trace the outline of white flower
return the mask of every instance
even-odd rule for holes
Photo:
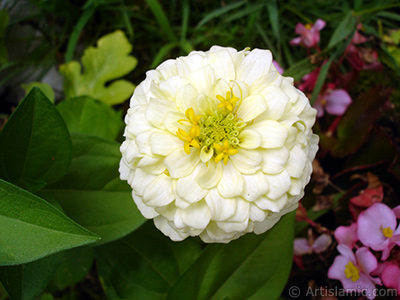
[[[176,242],[197,234],[205,242],[219,242],[226,243],[248,232],[262,233],[269,229],[285,214],[295,209],[303,195],[312,171],[311,163],[317,151],[318,137],[310,130],[315,121],[316,110],[312,108],[304,94],[293,86],[293,79],[281,76],[273,65],[271,51],[258,49],[238,51],[234,49],[215,46],[206,52],[194,51],[187,56],[165,61],[155,70],[148,71],[146,78],[136,89],[131,99],[126,118],[125,140],[121,147],[122,157],[120,168],[121,179],[128,181],[133,189],[133,199],[144,217],[154,220],[156,227]]]

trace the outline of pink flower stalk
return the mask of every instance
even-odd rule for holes
[[[323,29],[325,27],[326,23],[326,22],[320,19],[318,19],[313,25],[309,24],[305,25],[299,23],[296,25],[295,32],[301,36],[292,39],[290,42],[291,45],[302,45],[307,48],[312,48],[316,46],[319,42],[320,40],[320,36],[319,31]]]
[[[352,102],[350,95],[345,90],[341,89],[332,89],[328,88],[324,94],[318,96],[314,105],[317,110],[317,118],[324,116],[324,110],[332,115],[341,116],[345,113],[348,107]]]
[[[357,233],[360,241],[366,246],[376,251],[382,251],[382,260],[386,260],[389,256],[391,251],[396,244],[400,246],[400,225],[396,230],[397,223],[396,216],[392,209],[381,203],[376,203],[369,208],[361,213],[357,221],[358,226]]]
[[[282,74],[284,73],[284,69],[281,67],[277,61],[273,60],[272,62],[276,69],[277,69],[278,73]]]
[[[378,262],[374,255],[365,246],[356,251],[355,255],[349,247],[345,245],[338,245],[337,249],[341,255],[337,256],[328,271],[328,278],[340,280],[345,290],[353,293],[356,292],[366,292],[367,299],[375,299],[374,292],[375,284],[381,285],[381,279],[373,277],[369,274],[378,267]]]
[[[335,230],[334,235],[339,245],[343,244],[347,246],[352,249],[357,242],[358,241],[357,230],[357,223],[353,223],[349,226],[340,226]]]
[[[391,210],[394,212],[394,213],[397,219],[400,219],[400,205],[397,206]]]
[[[326,234],[322,234],[316,239],[312,242],[305,238],[296,238],[294,241],[294,255],[301,255],[315,253],[321,253],[325,251],[329,246],[332,242],[332,240],[331,236]]]

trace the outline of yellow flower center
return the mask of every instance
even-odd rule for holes
[[[312,24],[308,23],[310,24],[306,24],[305,27],[307,29],[311,29],[312,28]]]
[[[391,238],[393,234],[393,230],[389,227],[385,228],[383,228],[382,231],[383,235],[388,238]]]
[[[235,111],[236,104],[241,100],[233,94],[232,90],[226,92],[225,98],[220,95],[215,96],[221,102],[210,116],[196,115],[194,109],[190,108],[186,110],[185,115],[187,119],[177,120],[181,125],[190,125],[189,133],[179,128],[176,135],[184,142],[184,151],[190,155],[191,147],[200,148],[199,154],[203,162],[205,162],[214,157],[215,162],[223,161],[225,165],[228,163],[229,156],[237,154],[239,150],[235,149],[239,143],[238,136],[247,124],[239,119]]]
[[[346,266],[346,268],[344,272],[346,277],[347,278],[351,278],[352,281],[355,282],[360,278],[359,274],[359,270],[350,260],[349,262]]]

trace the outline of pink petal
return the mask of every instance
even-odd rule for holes
[[[331,236],[326,234],[322,234],[315,240],[311,247],[312,247],[312,250],[316,253],[320,253],[325,251],[329,246],[332,242],[332,240]]]
[[[375,291],[375,285],[371,279],[369,277],[362,273],[360,273],[360,279],[355,282],[351,282],[354,284],[353,287],[353,288],[357,289],[361,292],[364,292],[367,298],[370,299],[374,299],[376,294]]]
[[[302,39],[301,37],[297,37],[293,39],[290,41],[291,46],[292,45],[299,45],[301,43]]]
[[[363,193],[358,196],[351,198],[350,202],[357,206],[364,207],[370,207],[372,204],[383,201],[383,186],[379,186],[375,188],[367,188]]]
[[[346,266],[349,262],[349,260],[345,257],[341,255],[340,255],[336,257],[333,263],[329,269],[327,274],[330,279],[344,280],[346,277],[345,272]]]
[[[334,234],[335,238],[338,242],[338,244],[344,244],[348,246],[349,248],[353,248],[355,243],[358,241],[357,230],[357,223],[353,223],[349,226],[340,226],[336,229]]]
[[[359,269],[363,272],[363,273],[368,275],[378,267],[378,263],[377,260],[373,254],[366,247],[362,247],[356,251],[356,256]]]
[[[314,24],[312,28],[314,28],[319,31],[323,29],[325,27],[326,23],[326,22],[321,19],[318,19]]]
[[[386,248],[389,243],[389,239],[383,235],[382,228],[386,228],[390,227],[392,230],[395,229],[396,223],[396,218],[393,212],[389,207],[384,204],[380,203],[376,203],[369,208],[361,213],[360,214],[357,222],[358,226],[357,234],[361,242],[366,246],[370,247],[374,250],[380,251]]]
[[[301,255],[308,254],[312,253],[312,250],[309,241],[305,238],[296,238],[294,241],[294,255]]]
[[[279,73],[282,74],[284,73],[284,69],[281,67],[277,61],[273,60],[273,64]]]
[[[340,116],[344,114],[350,104],[351,104],[352,100],[348,93],[345,90],[341,89],[336,89],[326,95],[326,104],[325,108],[328,113],[334,115]]]
[[[397,219],[400,219],[400,205],[396,206],[396,207],[392,209]]]
[[[306,28],[303,24],[299,23],[298,22],[295,28],[295,33],[300,34],[298,35],[302,35],[306,32],[310,30]]]
[[[351,249],[348,246],[344,245],[339,245],[338,244],[337,249],[341,255],[342,254],[348,261],[350,261],[355,265],[357,265],[355,256]]]
[[[400,268],[397,266],[393,264],[387,264],[383,270],[381,276],[382,280],[384,284],[387,288],[392,288],[400,290],[400,279],[399,281],[400,275]]]

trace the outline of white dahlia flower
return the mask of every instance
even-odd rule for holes
[[[270,228],[286,213],[296,209],[312,172],[311,163],[316,154],[318,139],[311,129],[315,121],[316,110],[311,107],[305,95],[293,86],[293,79],[281,76],[273,65],[271,51],[258,49],[238,51],[234,49],[215,46],[206,52],[193,51],[188,56],[166,61],[154,70],[148,72],[145,80],[135,89],[126,118],[125,140],[121,146],[122,158],[120,165],[121,178],[128,181],[133,190],[133,199],[144,217],[154,220],[155,226],[174,241],[179,241],[191,236],[199,236],[205,243],[216,242],[226,243],[243,235],[248,232],[263,233]]]

